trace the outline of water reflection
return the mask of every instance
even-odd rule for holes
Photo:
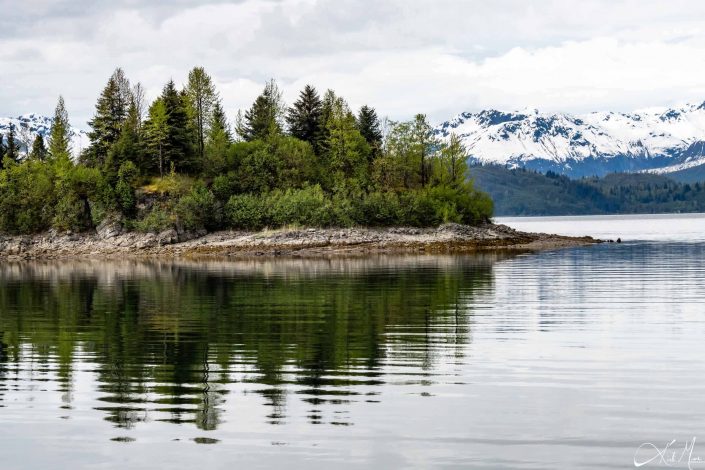
[[[117,427],[129,429],[150,422],[186,423],[203,430],[216,430],[226,420],[225,413],[239,402],[264,406],[266,423],[277,424],[300,419],[309,424],[352,425],[355,420],[350,406],[356,403],[374,404],[383,401],[387,386],[416,384],[429,387],[439,380],[452,380],[452,365],[461,362],[471,338],[472,312],[466,307],[475,295],[493,288],[493,263],[501,254],[470,257],[382,257],[358,259],[219,262],[23,263],[0,265],[0,406],[19,397],[51,403],[54,393],[63,418],[71,418],[74,409],[92,408]],[[292,416],[287,410],[292,400],[304,404],[304,414]]]

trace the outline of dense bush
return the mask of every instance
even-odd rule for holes
[[[175,211],[177,217],[177,221],[185,230],[199,230],[201,229],[214,230],[220,227],[222,219],[222,212],[212,192],[202,185],[195,185],[188,194],[181,197],[176,204]]]
[[[164,207],[156,203],[141,219],[137,220],[134,226],[139,232],[148,232],[157,233],[174,227],[174,219],[171,214],[171,211]]]
[[[268,218],[267,203],[265,199],[257,195],[246,194],[235,195],[230,198],[225,208],[226,220],[230,227],[239,229],[254,230],[259,230],[263,228],[267,225]]]

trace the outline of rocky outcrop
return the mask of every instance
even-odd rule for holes
[[[600,242],[589,237],[580,238],[520,232],[504,225],[489,224],[478,226],[448,224],[435,228],[396,227],[392,228],[314,228],[271,230],[256,232],[227,231],[211,233],[167,230],[157,234],[151,233],[126,232],[118,221],[102,223],[95,232],[82,234],[49,232],[32,236],[0,236],[0,259],[112,258],[130,256],[140,257],[249,256],[303,256],[354,255],[372,253],[411,252],[461,252],[494,249],[529,250],[585,245]]]

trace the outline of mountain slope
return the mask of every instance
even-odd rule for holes
[[[27,114],[12,118],[4,118],[0,117],[0,136],[5,140],[11,124],[14,125],[16,138],[20,143],[22,149],[30,148],[36,136],[41,135],[47,140],[50,134],[53,118],[48,117],[35,114]],[[72,151],[74,155],[78,155],[89,143],[87,132],[76,128],[71,128],[71,137]]]
[[[470,174],[478,188],[488,193],[494,201],[496,215],[579,215],[590,214],[637,213],[705,212],[705,184],[682,184],[661,175],[641,173],[625,174],[610,174],[602,178],[594,177],[575,180],[552,172],[544,174],[521,168],[511,169],[498,165],[484,165],[470,167]]]
[[[476,113],[463,113],[437,127],[436,134],[445,138],[452,132],[461,136],[471,163],[488,163],[527,168],[545,172],[552,171],[574,177],[601,175],[617,172],[657,171],[661,173],[687,172],[705,164],[705,103],[674,109],[628,113],[598,112],[580,115],[541,113],[535,110],[509,113],[495,110],[487,110]]]

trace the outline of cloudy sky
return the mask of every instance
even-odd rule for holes
[[[705,1],[592,0],[285,0],[203,1],[181,0],[35,0],[23,2],[0,0],[0,116],[33,112],[50,114],[59,93],[64,95],[74,125],[84,127],[98,94],[116,65],[122,67],[133,81],[141,81],[152,99],[170,77],[182,84],[191,66],[202,65],[214,77],[230,117],[251,103],[269,77],[276,78],[285,91],[285,99],[291,103],[302,86],[310,82],[322,90],[332,87],[355,107],[366,103],[375,106],[381,114],[399,120],[424,111],[437,123],[461,111],[473,111],[490,107],[512,110],[533,107],[548,111],[629,110],[705,100]]]

